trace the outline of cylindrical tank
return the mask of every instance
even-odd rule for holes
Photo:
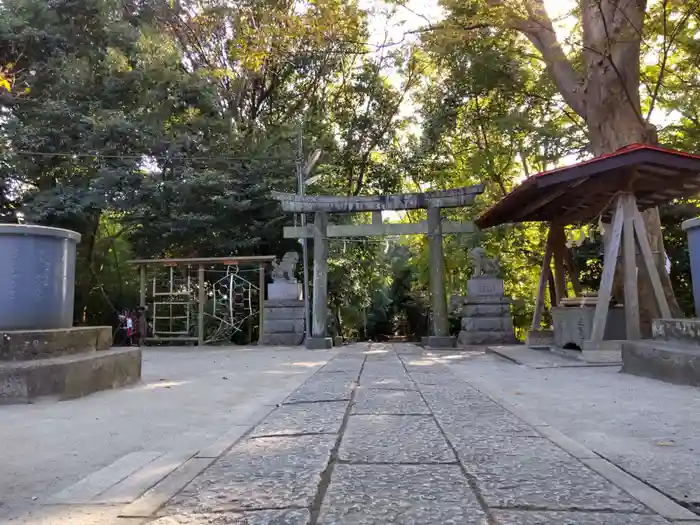
[[[691,271],[691,276],[693,291],[695,310],[695,315],[700,317],[700,218],[695,218],[683,222],[681,226],[688,236],[688,247]]]
[[[69,230],[40,226],[8,224],[0,224],[0,330],[21,330],[71,328],[73,321],[76,247],[81,237],[78,233]]]

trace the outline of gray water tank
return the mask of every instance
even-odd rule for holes
[[[8,224],[0,224],[0,330],[21,330],[71,328],[73,321],[76,246],[80,239],[80,234],[69,230],[40,226]]]
[[[688,238],[688,247],[691,271],[691,277],[694,299],[696,317],[700,317],[700,218],[695,218],[683,222],[681,226],[686,233]]]

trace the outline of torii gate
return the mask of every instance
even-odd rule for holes
[[[427,346],[438,348],[454,347],[454,341],[449,334],[447,301],[444,284],[445,280],[445,269],[442,236],[446,234],[474,233],[476,229],[473,222],[442,222],[441,209],[467,206],[472,204],[476,196],[484,192],[484,185],[473,186],[441,191],[374,196],[341,197],[337,196],[303,196],[296,194],[272,192],[272,197],[280,202],[283,210],[287,212],[305,213],[314,212],[314,225],[303,227],[284,227],[284,238],[314,238],[313,295],[313,312],[311,336],[306,338],[306,347],[310,349],[331,348],[332,342],[327,335],[327,310],[328,238],[398,235],[427,234],[429,239],[430,283],[430,293],[432,313],[432,334],[424,341]],[[398,210],[427,209],[427,220],[417,223],[383,224],[381,212],[385,210]],[[372,212],[372,224],[338,225],[329,224],[328,213],[353,213]]]

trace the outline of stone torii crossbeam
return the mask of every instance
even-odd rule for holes
[[[302,196],[295,194],[272,192],[272,197],[280,202],[284,212],[314,213],[314,224],[304,227],[284,227],[284,238],[314,238],[313,292],[311,336],[306,338],[306,347],[312,349],[331,348],[332,342],[327,333],[327,314],[328,238],[424,234],[429,235],[430,293],[432,313],[432,333],[425,343],[432,347],[454,347],[454,340],[449,334],[447,303],[445,288],[445,268],[442,236],[446,234],[465,233],[475,233],[474,222],[442,222],[441,209],[467,206],[472,204],[475,198],[485,190],[482,184],[473,186],[433,192],[374,196],[341,197],[337,196]],[[410,209],[427,209],[427,221],[408,224],[383,224],[381,211],[398,211]],[[372,212],[372,224],[338,225],[329,224],[328,213],[355,213]]]

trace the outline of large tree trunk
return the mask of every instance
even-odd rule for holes
[[[563,98],[587,124],[591,152],[596,155],[613,152],[632,143],[657,144],[656,131],[642,116],[639,97],[640,75],[640,49],[646,5],[646,0],[620,2],[616,0],[581,0],[580,5],[581,24],[583,31],[583,59],[581,68],[577,70],[564,54],[542,0],[522,0],[525,17],[510,19],[510,25],[524,34],[540,52]],[[673,316],[682,315],[671,286],[671,281],[665,266],[666,259],[658,209],[649,209],[643,215],[652,249],[657,257],[656,263]],[[651,318],[658,316],[658,310],[646,272],[640,271],[639,294],[643,333],[649,336]],[[622,273],[618,272],[616,286],[618,291],[622,281]],[[492,4],[506,5],[500,0],[491,0]]]

